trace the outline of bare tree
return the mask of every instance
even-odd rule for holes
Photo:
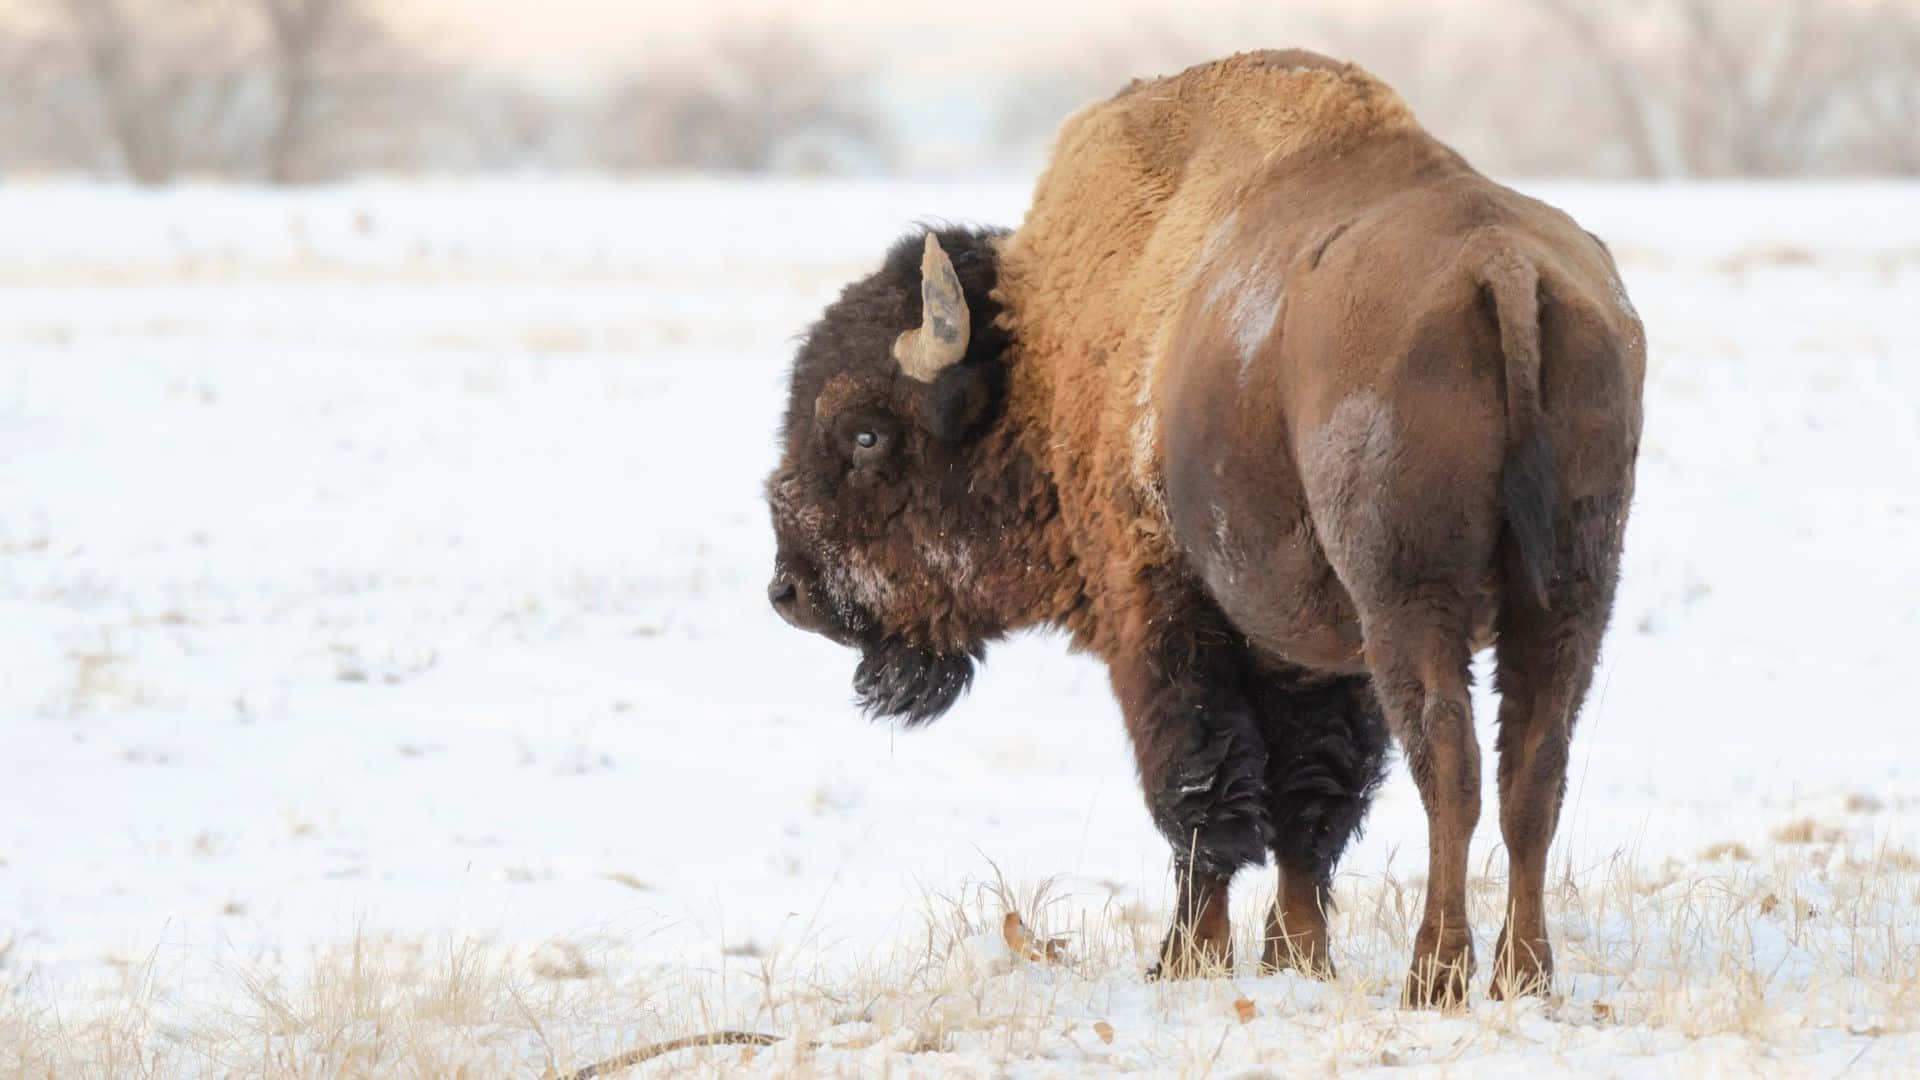
[[[1664,172],[1649,116],[1651,108],[1645,79],[1626,50],[1612,42],[1595,5],[1578,0],[1537,0],[1541,7],[1566,26],[1573,40],[1586,46],[1610,101],[1622,140],[1631,157],[1633,175],[1643,178],[1655,178]]]
[[[23,27],[0,22],[0,171],[19,163],[34,164],[36,155],[54,156],[45,142],[47,118],[37,107],[41,99],[46,67],[39,61],[43,54],[35,35]]]
[[[1852,9],[1818,0],[1771,0],[1764,4],[1726,0],[1534,0],[1555,18],[1607,87],[1616,125],[1631,149],[1637,175],[1772,176],[1845,170],[1832,138],[1858,56],[1860,20]]]
[[[1861,166],[1870,171],[1920,176],[1920,3],[1899,4],[1888,2],[1860,14],[1856,24],[1856,44],[1842,88],[1849,108],[1844,120],[1848,129],[1843,137]]]
[[[1827,129],[1843,73],[1850,62],[1845,15],[1814,0],[1786,0],[1765,7],[1766,17],[1756,17],[1756,8],[1706,0],[1692,0],[1686,5],[1687,41],[1699,59],[1689,93],[1688,136],[1692,170],[1697,174],[1772,176],[1823,170],[1821,137]]]
[[[319,58],[337,29],[349,0],[256,0],[269,25],[277,102],[276,115],[266,148],[265,176],[274,183],[289,183],[301,177],[300,158],[311,135],[314,112],[314,96]]]
[[[188,171],[284,183],[316,179],[355,167],[366,154],[392,160],[401,136],[418,117],[397,100],[403,87],[414,105],[427,97],[432,79],[371,15],[367,0],[37,0],[51,18],[36,44],[37,81],[26,104],[41,118],[40,127],[87,133],[111,167],[142,184],[163,184]],[[62,160],[85,155],[48,154]]]
[[[617,167],[665,167],[749,171],[784,169],[818,170],[848,164],[872,167],[884,164],[890,149],[885,127],[851,67],[837,62],[788,22],[731,26],[710,39],[699,56],[666,62],[617,89],[610,99],[598,142],[604,162]]]
[[[1070,55],[1031,59],[1025,68],[1012,74],[995,105],[991,137],[1001,155],[1027,162],[1041,159],[1062,119],[1088,102],[1112,95],[1135,78],[1171,74],[1204,59],[1219,46],[1212,35],[1201,34],[1190,22],[1144,14],[1122,25],[1090,30],[1081,35]]]
[[[459,119],[458,128],[466,147],[465,158],[475,168],[491,170],[575,166],[587,163],[593,157],[581,144],[580,115],[588,111],[577,104],[502,77],[468,78],[442,96]]]
[[[247,44],[232,22],[233,8],[224,0],[56,0],[89,87],[99,129],[123,169],[140,184],[165,183],[184,167],[225,164],[235,153],[234,119],[252,87],[245,59]]]
[[[268,45],[264,61],[270,71],[276,99],[263,150],[265,179],[282,185],[321,178],[337,170],[336,151],[328,141],[354,127],[363,129],[383,118],[405,124],[405,105],[417,105],[431,95],[424,58],[408,54],[373,16],[365,0],[250,0],[267,28]]]

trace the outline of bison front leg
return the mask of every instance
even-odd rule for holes
[[[1227,890],[1236,871],[1263,861],[1272,836],[1265,804],[1263,774],[1267,754],[1250,712],[1237,695],[1208,686],[1169,687],[1146,713],[1129,717],[1145,795],[1156,824],[1172,846],[1177,883],[1175,912],[1153,973],[1170,977],[1193,977],[1233,967]]]
[[[1230,974],[1234,964],[1228,896],[1230,877],[1215,877],[1196,872],[1190,862],[1176,861],[1176,903],[1172,924],[1163,938],[1155,960],[1147,971],[1148,978],[1186,979]]]
[[[1231,634],[1203,615],[1160,622],[1176,628],[1132,664],[1116,666],[1113,675],[1135,751],[1145,798],[1156,825],[1172,846],[1177,880],[1175,913],[1150,976],[1190,977],[1231,968],[1233,959],[1227,893],[1232,877],[1241,868],[1263,862],[1272,837],[1265,791],[1266,746],[1244,691],[1245,658]]]
[[[1332,906],[1330,883],[1339,858],[1359,831],[1375,789],[1384,777],[1389,737],[1371,682],[1365,676],[1311,677],[1296,671],[1272,671],[1256,681],[1252,695],[1268,750],[1266,782],[1273,851],[1279,870],[1279,892],[1266,926],[1261,968],[1268,972],[1291,969],[1330,979],[1335,972],[1328,944],[1327,918]]]
[[[1284,865],[1279,868],[1279,890],[1263,931],[1263,946],[1260,969],[1264,975],[1287,970],[1296,970],[1313,977],[1331,980],[1335,974],[1330,950],[1327,914],[1332,905],[1328,884],[1312,870],[1297,866],[1291,869]]]

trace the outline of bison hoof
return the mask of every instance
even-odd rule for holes
[[[1231,974],[1233,966],[1231,947],[1225,943],[1194,942],[1181,933],[1177,939],[1173,934],[1162,944],[1158,960],[1147,969],[1146,976],[1149,981],[1222,977]]]
[[[1465,933],[1431,934],[1423,929],[1417,937],[1414,959],[1402,995],[1402,1006],[1409,1008],[1463,1009],[1467,1004],[1468,986],[1474,974],[1475,962],[1470,937]]]
[[[1305,941],[1274,936],[1266,941],[1260,965],[1260,974],[1267,975],[1293,970],[1310,977],[1331,982],[1336,976],[1335,968],[1328,954],[1325,939]]]
[[[1550,993],[1553,966],[1550,946],[1544,938],[1532,941],[1520,941],[1510,951],[1507,932],[1503,930],[1497,942],[1494,974],[1489,987],[1489,996],[1497,1001],[1526,996],[1546,996]]]

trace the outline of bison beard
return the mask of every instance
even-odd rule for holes
[[[870,717],[898,719],[904,727],[915,728],[942,716],[971,684],[975,660],[970,655],[945,653],[929,648],[913,646],[894,638],[865,647],[852,683],[861,705]]]

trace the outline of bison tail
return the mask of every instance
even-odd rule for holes
[[[1554,571],[1554,522],[1558,502],[1556,454],[1540,398],[1541,363],[1538,272],[1530,260],[1502,244],[1481,266],[1477,280],[1493,305],[1504,363],[1508,431],[1500,484],[1504,517],[1520,567],[1536,600],[1544,608],[1550,606],[1548,585]]]

